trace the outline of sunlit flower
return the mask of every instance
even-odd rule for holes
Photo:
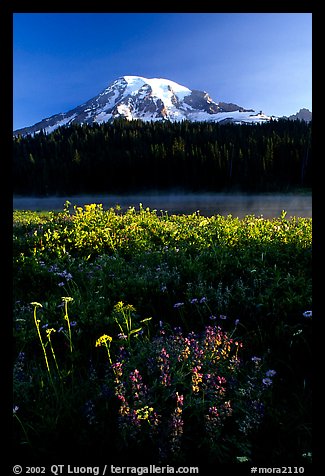
[[[47,329],[46,332],[47,338],[50,339],[50,336],[52,332],[56,332],[57,331],[53,328],[49,328],[51,329]]]
[[[61,297],[61,300],[64,302],[72,302],[73,300],[73,298],[71,297]]]
[[[143,420],[148,420],[148,419],[150,415],[153,411],[153,408],[148,406],[144,406],[143,408],[138,408],[140,409],[135,410],[137,415],[137,418]]]
[[[113,341],[112,340],[112,337],[108,335],[105,334],[101,336],[96,342],[96,348],[97,346],[106,345],[108,341],[109,342]]]
[[[201,372],[198,372],[201,370],[201,366],[199,365],[192,368],[192,390],[194,393],[198,393],[200,389],[199,385],[202,381],[203,375]]]

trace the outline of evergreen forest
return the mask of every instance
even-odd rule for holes
[[[90,193],[121,193],[174,190],[192,192],[285,192],[311,188],[312,156],[311,123],[297,120],[293,121],[285,119],[273,120],[267,123],[251,125],[227,124],[182,121],[177,123],[132,121],[117,119],[114,123],[73,125],[60,127],[48,135],[43,131],[35,135],[19,136],[13,138],[13,193],[24,195],[56,195]]]

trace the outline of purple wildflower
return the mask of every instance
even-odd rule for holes
[[[276,375],[276,371],[272,369],[268,370],[266,373],[266,377],[272,377]]]
[[[182,438],[184,422],[182,416],[182,409],[184,397],[176,392],[176,407],[172,414],[170,426],[171,426],[171,451],[174,453],[179,452],[181,445],[181,438]]]
[[[160,370],[160,380],[163,386],[170,386],[171,384],[171,377],[169,373],[170,367],[170,361],[169,359],[170,357],[165,348],[163,347],[157,360],[160,364],[159,368]]]
[[[312,311],[311,310],[303,312],[303,317],[308,318],[312,318]]]
[[[72,277],[71,273],[70,273],[65,270],[64,271],[60,273],[55,273],[62,278],[64,278],[68,281],[72,279]]]

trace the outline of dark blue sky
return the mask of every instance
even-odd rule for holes
[[[91,13],[14,13],[14,129],[34,124],[44,118],[60,112],[65,112],[95,96],[117,78],[124,75],[137,75],[147,77],[161,77],[175,81],[191,89],[206,90],[214,101],[234,102],[242,106],[278,116],[294,114],[302,107],[312,108],[312,13]]]

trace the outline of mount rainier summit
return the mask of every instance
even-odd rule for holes
[[[110,122],[117,118],[126,118],[127,120],[160,121],[164,120],[175,121],[187,120],[192,121],[201,121],[247,123],[255,123],[268,121],[272,118],[261,112],[257,113],[252,109],[246,109],[235,104],[222,102],[214,102],[206,91],[192,90],[171,80],[159,78],[146,78],[138,76],[124,76],[115,80],[104,90],[96,96],[85,103],[65,113],[56,114],[29,127],[22,128],[14,131],[14,136],[32,134],[36,134],[42,130],[47,134],[61,126],[67,126],[71,124],[86,124]]]

